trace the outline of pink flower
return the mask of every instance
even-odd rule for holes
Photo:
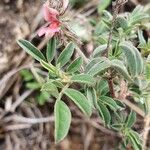
[[[45,21],[49,22],[48,23],[47,25],[40,28],[38,32],[39,37],[40,36],[43,36],[45,34],[46,37],[48,38],[52,38],[56,33],[60,32],[60,21],[58,19],[59,13],[56,9],[50,8],[48,7],[48,3],[46,2],[43,6],[43,13]]]

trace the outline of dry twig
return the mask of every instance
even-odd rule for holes
[[[30,91],[27,91],[20,96],[12,105],[10,111],[13,112],[14,112],[17,107],[33,92],[33,90],[28,90]]]

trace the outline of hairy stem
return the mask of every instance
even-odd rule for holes
[[[117,16],[119,12],[120,7],[128,1],[129,0],[123,0],[119,1],[121,0],[116,0],[113,4],[113,15],[112,24],[110,30],[108,41],[106,50],[104,55],[108,58],[109,56],[109,52],[112,41],[113,31],[115,24]],[[113,83],[113,79],[111,77],[109,79],[108,77],[108,80],[109,90],[112,97],[115,98],[116,96],[115,97],[115,92]],[[111,74],[111,70],[109,70],[109,72],[110,76],[111,76],[112,72]]]
[[[113,98],[117,97],[115,96],[115,92],[113,83],[113,79],[108,79],[109,90],[112,97]]]
[[[105,56],[108,57],[111,44],[112,40],[113,28],[114,30],[115,23],[119,10],[119,5],[118,7],[119,0],[116,0],[116,1],[112,3],[113,7],[113,16],[111,26],[109,35],[108,40],[107,47],[105,52]]]

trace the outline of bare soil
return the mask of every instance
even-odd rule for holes
[[[47,123],[39,123],[41,124],[34,123],[28,124],[23,120],[18,121],[16,117],[22,116],[30,118],[53,117],[53,103],[48,103],[42,107],[35,103],[34,92],[22,89],[23,85],[23,82],[18,72],[23,68],[28,68],[33,61],[26,55],[24,51],[20,49],[16,42],[17,39],[22,38],[26,38],[30,40],[34,38],[36,34],[36,30],[40,24],[41,18],[40,8],[41,8],[43,1],[39,0],[1,0],[0,3],[0,86],[0,150],[113,150],[115,146],[116,148],[121,140],[118,134],[103,127],[103,124],[99,118],[97,118],[97,115],[93,116],[91,121],[84,117],[74,105],[70,104],[71,109],[73,117],[71,128],[68,136],[59,145],[55,145],[53,136],[54,134],[54,125],[53,118]],[[13,110],[11,110],[10,105],[21,99],[25,100],[17,107]],[[137,124],[136,129],[142,130],[143,120],[139,119],[139,121]],[[141,3],[135,0],[130,5],[133,9],[136,4],[136,2]],[[42,47],[42,42],[37,43]],[[143,3],[147,1],[141,1]]]

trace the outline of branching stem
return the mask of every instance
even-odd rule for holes
[[[108,41],[106,50],[104,55],[108,58],[109,56],[109,52],[111,45],[112,41],[113,31],[115,24],[117,16],[119,12],[120,7],[125,4],[128,0],[116,0],[113,4],[113,13],[112,24],[110,30]],[[110,78],[108,78],[108,84],[110,93],[113,98],[117,97],[115,96],[115,92],[113,82],[113,80],[111,76],[112,72],[111,74],[111,70],[109,70]]]
[[[61,100],[62,97],[64,92],[70,85],[70,83],[68,83],[62,88],[61,92],[60,92],[58,97],[57,100]]]

